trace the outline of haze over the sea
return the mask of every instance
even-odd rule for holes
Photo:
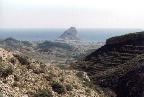
[[[54,40],[60,35],[67,29],[71,26],[73,26],[77,28],[79,33],[80,38],[84,40],[95,41],[104,41],[108,38],[117,35],[119,35],[132,32],[139,31],[144,28],[144,11],[140,11],[144,9],[144,5],[143,7],[144,1],[142,0],[0,0],[0,37],[1,39],[9,37],[11,37],[22,40]],[[66,28],[64,29],[57,29],[59,28]],[[91,29],[93,28],[99,28],[97,29]],[[48,29],[43,29],[43,28],[47,28]],[[84,28],[86,29],[81,29]]]
[[[28,40],[32,41],[47,40],[52,40],[52,41],[58,38],[58,36],[59,36],[67,29],[61,28],[54,28],[52,29],[0,29],[0,39],[4,39],[10,37],[12,37],[19,40]],[[99,28],[100,29],[93,28],[89,29],[85,28],[81,29],[79,28],[77,29],[79,37],[83,40],[88,41],[92,41],[103,42],[108,38],[114,36],[120,35],[128,33],[136,32],[137,31],[141,31],[141,29],[117,29],[119,28],[111,29],[105,28],[101,29]]]

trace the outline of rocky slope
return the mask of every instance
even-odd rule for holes
[[[21,54],[19,54],[4,50],[5,49],[0,48],[0,97],[105,97],[103,91],[99,88],[93,87],[95,88],[90,87],[90,80],[86,73],[74,70],[66,69],[61,69],[58,67],[49,64],[49,65],[42,64],[42,63],[26,56]]]
[[[111,38],[106,41],[106,45],[102,46],[102,47],[91,54],[87,56],[82,60],[77,63],[75,65],[77,69],[84,71],[88,73],[88,75],[93,82],[94,84],[98,85],[104,89],[104,90],[107,89],[108,96],[109,95],[111,95],[111,97],[144,97],[144,32],[136,32],[138,33],[133,33],[125,35],[114,37]],[[109,93],[112,92],[111,94]]]

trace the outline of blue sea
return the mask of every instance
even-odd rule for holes
[[[12,37],[19,40],[37,41],[42,40],[49,40],[53,41],[54,40],[58,38],[56,37],[59,37],[66,29],[59,28],[51,29],[45,29],[47,28],[41,29],[43,28],[39,29],[37,28],[35,29],[0,29],[0,39],[4,39],[10,37]],[[80,28],[82,29],[76,29],[78,30],[78,34],[81,39],[87,41],[95,41],[99,42],[100,41],[104,41],[108,38],[115,36],[122,35],[127,33],[131,33],[135,32],[142,31],[141,29],[122,29],[114,28],[116,29],[99,28],[95,29],[97,28],[90,29],[89,27],[89,29],[83,28],[84,29]]]

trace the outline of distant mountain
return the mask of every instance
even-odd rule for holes
[[[80,40],[78,36],[78,32],[76,28],[75,27],[71,27],[65,31],[62,35],[58,37],[57,41],[75,41]]]
[[[1,44],[4,44],[8,46],[15,46],[19,45],[24,46],[32,46],[32,43],[28,41],[23,41],[17,40],[11,37],[7,38],[3,40],[0,41]]]
[[[106,91],[109,93],[111,93],[111,97],[144,97],[144,32],[136,32],[138,33],[133,33],[120,36],[114,37],[111,38],[106,41],[106,45],[103,46],[94,52],[87,56],[82,60],[78,62],[78,65],[76,62],[76,67],[80,70],[87,72],[90,78],[95,84],[100,86],[105,89],[107,89]]]
[[[11,37],[8,38],[6,38],[6,39],[2,41],[10,45],[11,44],[19,44],[20,42],[20,41],[15,39]]]

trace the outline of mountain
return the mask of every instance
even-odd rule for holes
[[[84,59],[78,62],[73,65],[72,66],[77,69],[82,71],[86,72],[95,85],[98,85],[103,88],[108,95],[111,95],[111,97],[144,97],[144,32],[135,32],[137,33],[132,33],[120,36],[113,37],[109,39],[107,39],[106,44],[100,48],[84,58]]]
[[[65,31],[62,35],[58,37],[57,41],[76,41],[80,40],[78,36],[78,32],[76,28],[75,27],[71,27]]]
[[[56,66],[50,64],[48,65],[42,63],[29,57],[24,54],[20,54],[11,52],[4,49],[0,48],[0,97],[72,97],[95,97],[93,96],[100,97],[105,97],[102,91],[97,87],[96,91],[87,85],[91,82],[89,82],[89,79],[86,73],[80,71],[72,70],[64,68],[62,69]]]

